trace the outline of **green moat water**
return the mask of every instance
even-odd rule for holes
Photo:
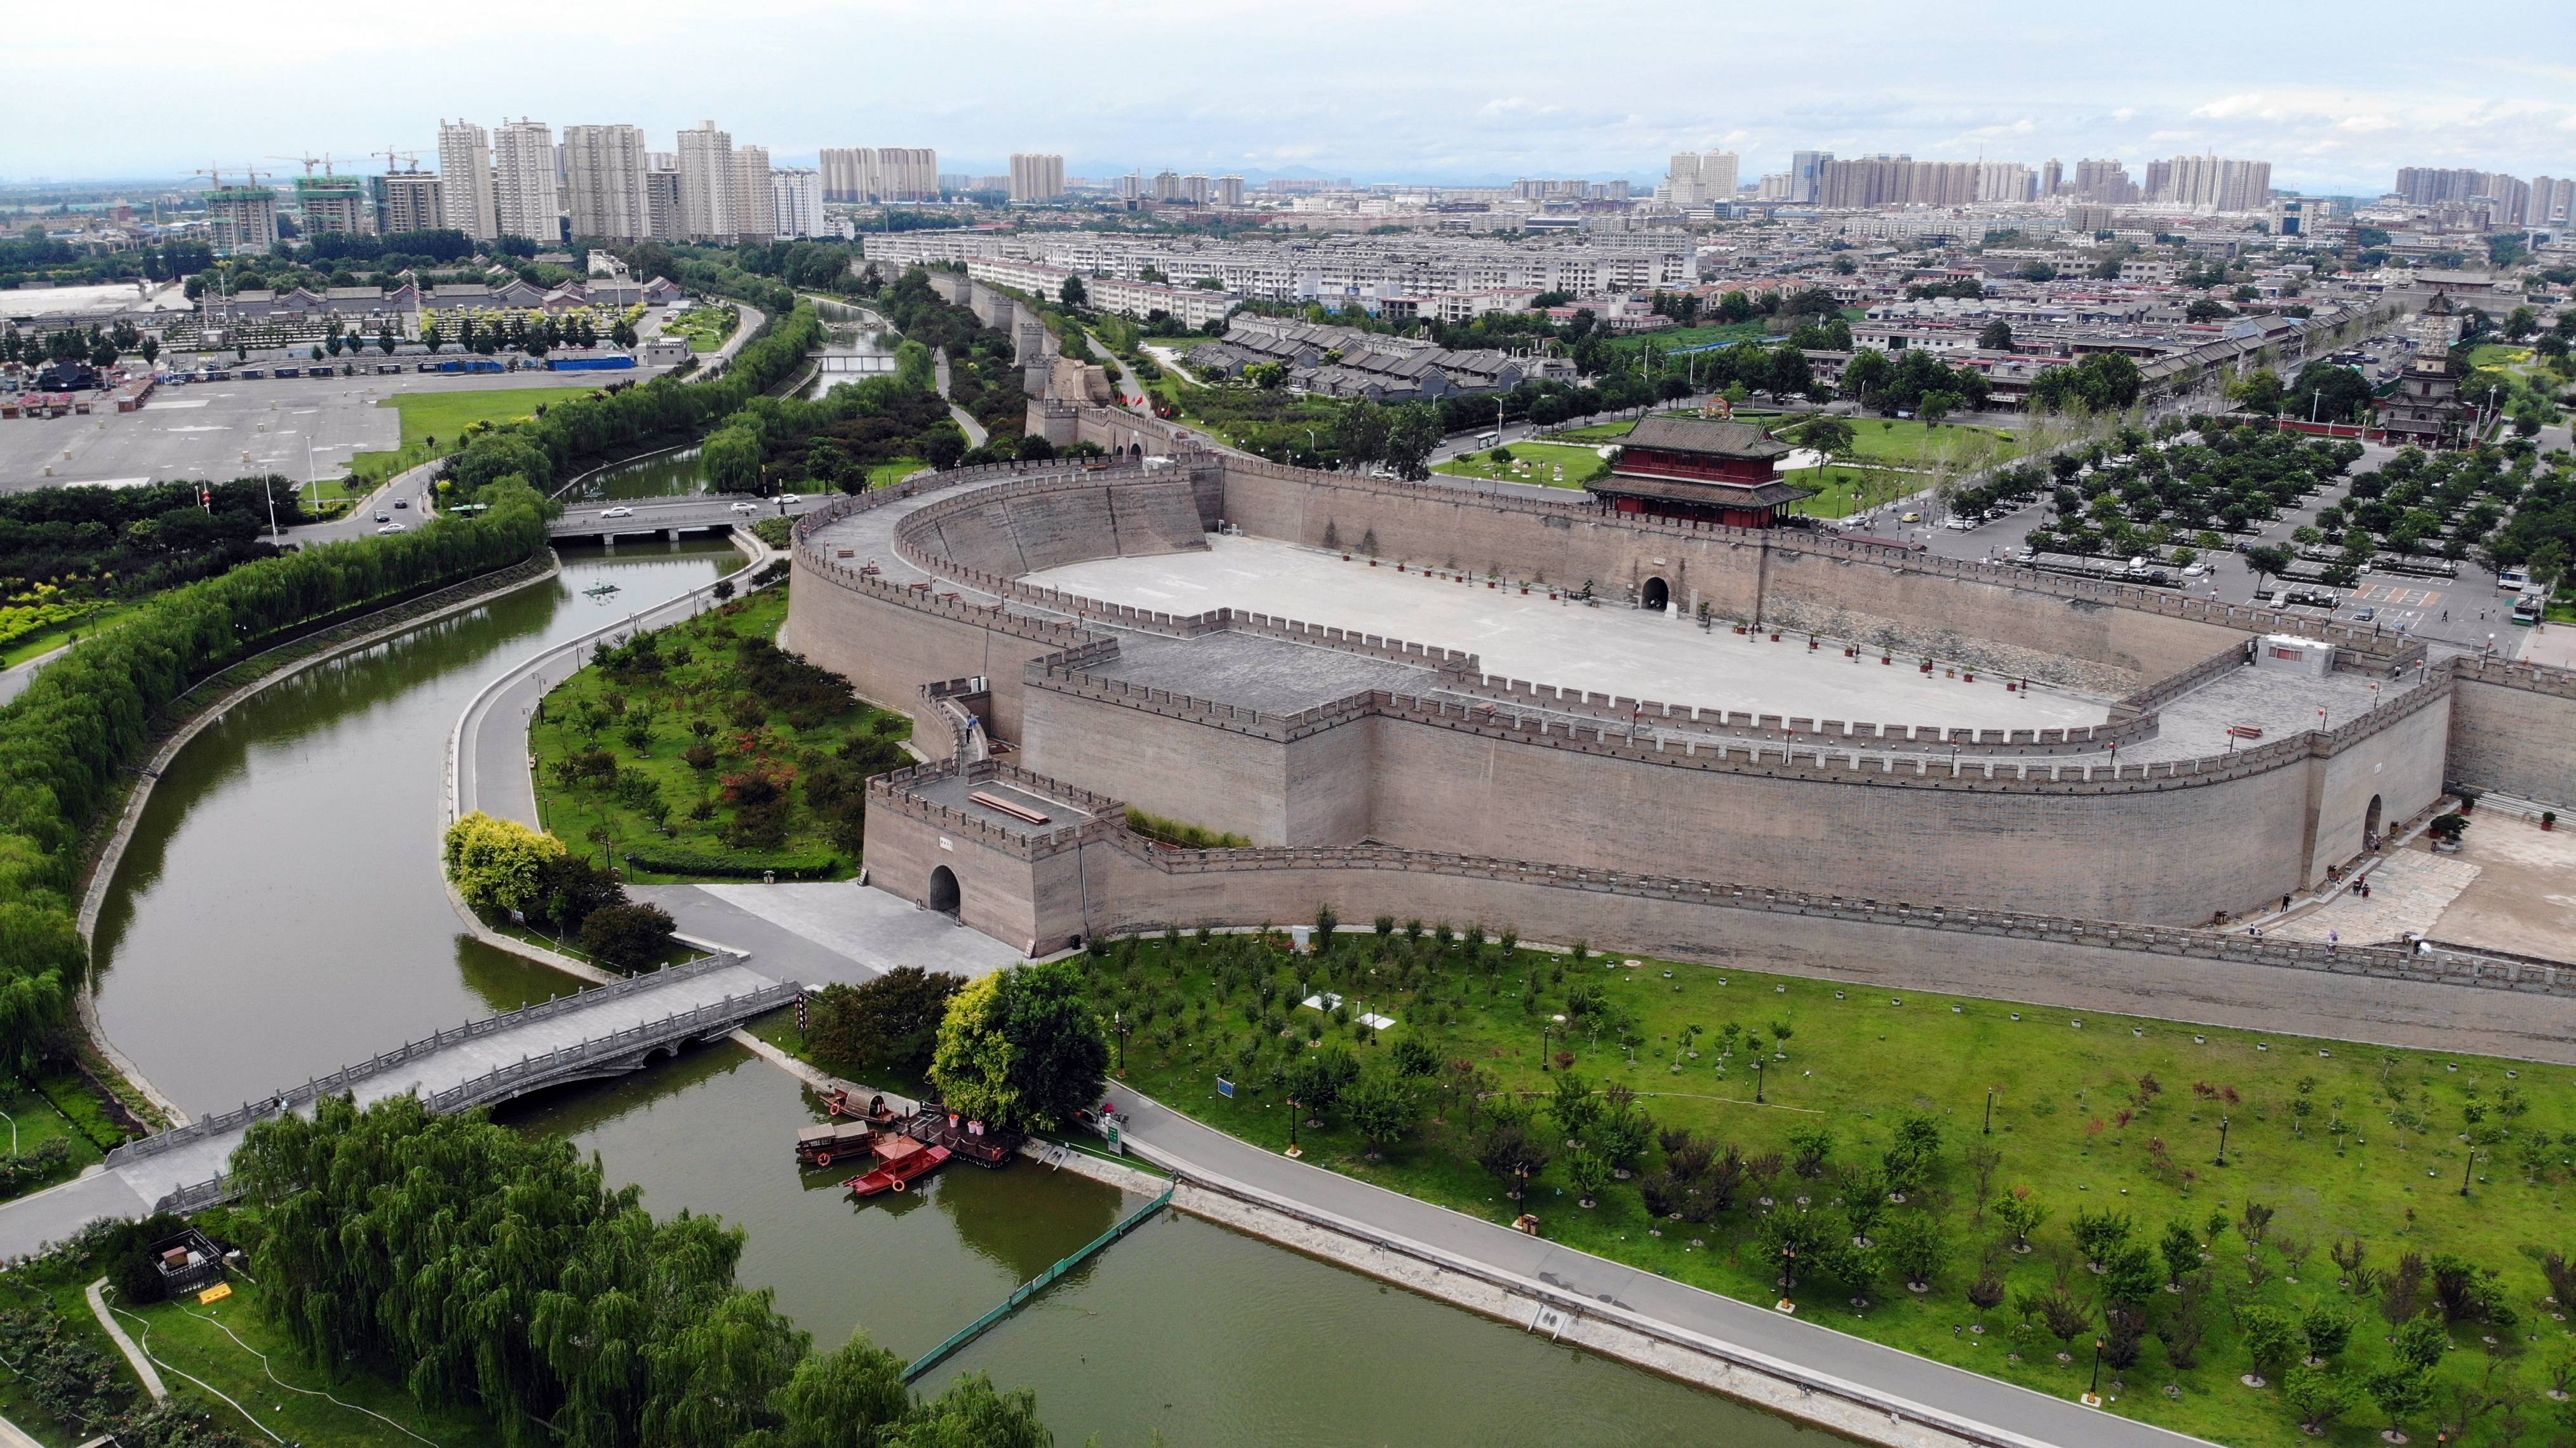
[[[256,696],[185,748],[159,781],[110,891],[98,934],[99,1006],[108,1035],[155,1083],[193,1111],[215,1111],[468,1018],[561,994],[569,982],[463,935],[436,878],[443,753],[460,712],[484,683],[541,647],[718,576],[740,556],[721,544],[684,544],[569,554],[560,579],[317,668]],[[1720,1398],[1446,1307],[1202,1221],[1166,1214],[943,1365],[926,1388],[974,1370],[1035,1391],[1061,1443],[1142,1444],[1158,1428],[1170,1444],[1775,1445],[1839,1441]],[[816,1112],[797,1082],[728,1044],[628,1078],[554,1091],[504,1108],[505,1121],[566,1136],[602,1156],[612,1179],[641,1183],[654,1210],[714,1212],[749,1232],[743,1275],[828,1346],[861,1329],[897,1353],[919,1354],[1141,1202],[1110,1187],[1024,1162],[999,1174],[957,1168],[902,1199],[858,1204],[826,1173],[799,1172],[785,1143]],[[605,606],[580,591],[603,580],[622,590]]]

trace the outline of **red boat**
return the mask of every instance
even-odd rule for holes
[[[904,1136],[888,1136],[877,1141],[873,1147],[883,1164],[874,1170],[846,1181],[844,1186],[863,1198],[890,1191],[905,1192],[910,1182],[936,1171],[950,1159],[951,1153],[947,1147],[928,1146]]]

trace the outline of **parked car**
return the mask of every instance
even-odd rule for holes
[[[2354,617],[2356,622],[2367,623],[2374,621],[2378,615],[2374,606],[2365,606],[2358,610]]]

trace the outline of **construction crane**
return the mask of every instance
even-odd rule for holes
[[[303,165],[307,179],[313,176],[313,167],[319,165],[323,167],[323,173],[326,177],[336,175],[329,152],[319,157],[307,155],[287,156],[272,156],[268,159],[299,162]]]
[[[420,153],[413,151],[402,151],[390,147],[382,153],[370,152],[368,155],[383,154],[387,161],[387,173],[392,174],[395,170],[394,162],[398,159],[408,163],[406,170],[417,173]]]
[[[223,176],[228,173],[243,176],[249,186],[256,187],[260,177],[273,174],[246,164],[238,167],[226,168],[219,163],[214,166],[192,170],[189,175],[207,177],[213,189],[226,189]]]

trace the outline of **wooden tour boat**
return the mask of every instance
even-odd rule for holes
[[[878,1128],[863,1122],[821,1124],[801,1128],[796,1132],[795,1153],[800,1164],[813,1167],[830,1167],[837,1160],[846,1162],[865,1154],[879,1134]]]
[[[950,1159],[951,1153],[947,1147],[926,1145],[905,1136],[889,1135],[878,1139],[872,1147],[883,1164],[874,1170],[850,1179],[843,1184],[862,1199],[889,1191],[904,1193],[910,1182],[936,1171]]]

